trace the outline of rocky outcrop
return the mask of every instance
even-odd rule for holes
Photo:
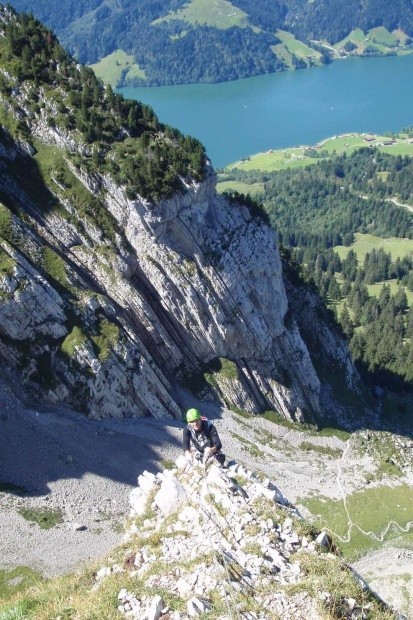
[[[318,620],[325,617],[354,619],[359,618],[397,617],[389,608],[376,599],[366,587],[331,550],[331,541],[325,532],[318,533],[300,518],[297,512],[268,479],[260,479],[252,472],[232,460],[224,470],[216,465],[188,462],[182,455],[176,462],[174,468],[155,475],[145,471],[138,479],[139,486],[130,493],[132,509],[130,523],[125,539],[124,562],[102,567],[96,573],[95,590],[103,589],[107,577],[113,573],[123,574],[130,586],[121,588],[118,594],[118,611],[127,618],[143,620],[185,620],[205,614],[224,620],[234,617],[255,620],[279,617],[285,620]],[[145,583],[147,595],[139,587],[133,588],[134,580],[137,584]],[[149,589],[156,589],[157,596],[149,595]]]

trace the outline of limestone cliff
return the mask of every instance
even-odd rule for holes
[[[2,104],[7,124],[0,137],[0,318],[0,353],[4,362],[20,368],[22,380],[49,402],[67,401],[96,418],[111,416],[180,416],[182,388],[251,413],[272,408],[293,419],[313,421],[347,416],[346,403],[339,405],[329,386],[329,371],[322,367],[333,362],[345,391],[360,391],[359,380],[344,343],[331,325],[310,315],[315,302],[304,289],[300,294],[287,280],[288,301],[276,233],[244,204],[234,204],[215,192],[215,175],[206,158],[197,174],[193,156],[182,148],[193,145],[174,131],[157,124],[145,109],[141,112],[95,83],[89,75],[78,79],[84,90],[94,87],[103,107],[113,106],[101,121],[107,123],[118,108],[129,105],[128,127],[120,125],[112,142],[92,144],[88,128],[79,122],[71,88],[83,69],[65,64],[56,51],[50,56],[46,87],[3,70]],[[75,125],[56,121],[62,108],[75,118]],[[140,166],[152,172],[158,184],[153,190],[152,178],[139,176]],[[140,180],[132,186],[126,170]],[[2,20],[16,20],[5,9]],[[156,197],[162,184],[166,198]],[[311,340],[303,337],[311,324]],[[50,71],[55,91],[50,94]],[[317,372],[312,357],[317,354]]]

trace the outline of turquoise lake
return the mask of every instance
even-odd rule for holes
[[[205,146],[215,168],[219,168],[253,153],[303,144],[312,144],[330,136],[347,132],[375,132],[396,131],[413,124],[413,55],[401,56],[347,59],[324,66],[293,72],[286,72],[219,84],[203,84],[148,88],[120,88],[125,97],[141,100],[153,107],[160,120],[200,139]]]

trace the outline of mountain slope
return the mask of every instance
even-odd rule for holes
[[[95,417],[155,415],[180,417],[180,391],[184,386],[199,394],[251,412],[274,409],[293,419],[321,420],[327,412],[337,419],[349,414],[349,393],[363,393],[357,375],[338,329],[327,321],[320,322],[320,301],[306,289],[306,323],[312,332],[307,345],[299,328],[301,308],[289,305],[276,236],[261,212],[215,194],[215,176],[198,142],[160,124],[149,108],[120,97],[97,82],[92,72],[72,62],[49,33],[32,18],[18,17],[9,9],[2,9],[0,49],[2,63],[1,94],[3,123],[8,127],[1,133],[1,200],[0,215],[1,249],[1,356],[22,371],[22,379],[49,401],[69,401]],[[338,399],[328,396],[312,362],[313,349],[323,364],[335,364],[343,380]],[[363,415],[365,404],[360,399],[356,416]],[[291,288],[291,276],[285,275],[287,285]]]
[[[132,62],[124,65],[117,59],[120,69],[119,85],[143,85],[225,81],[297,67],[310,66],[328,60],[331,53],[326,46],[318,48],[318,42],[338,43],[358,27],[366,31],[383,25],[390,33],[396,29],[399,33],[389,47],[377,45],[373,36],[366,52],[363,45],[357,53],[394,53],[397,46],[406,46],[405,35],[413,35],[413,15],[411,3],[406,0],[397,0],[392,3],[352,0],[344,8],[339,0],[310,2],[302,0],[240,0],[211,2],[207,0],[168,0],[163,2],[144,0],[137,3],[130,0],[114,3],[109,0],[91,0],[82,3],[70,1],[59,7],[50,0],[13,0],[11,4],[19,11],[32,12],[56,32],[66,48],[82,62],[95,63],[119,49],[131,56]],[[296,47],[284,42],[282,35],[278,38],[277,31],[288,31],[310,46],[305,53],[298,52]],[[339,53],[346,54],[351,50],[347,47]]]

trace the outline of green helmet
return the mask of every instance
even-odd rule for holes
[[[188,410],[186,415],[187,421],[188,423],[193,422],[196,420],[201,419],[201,414],[197,409],[193,408],[192,408]]]

